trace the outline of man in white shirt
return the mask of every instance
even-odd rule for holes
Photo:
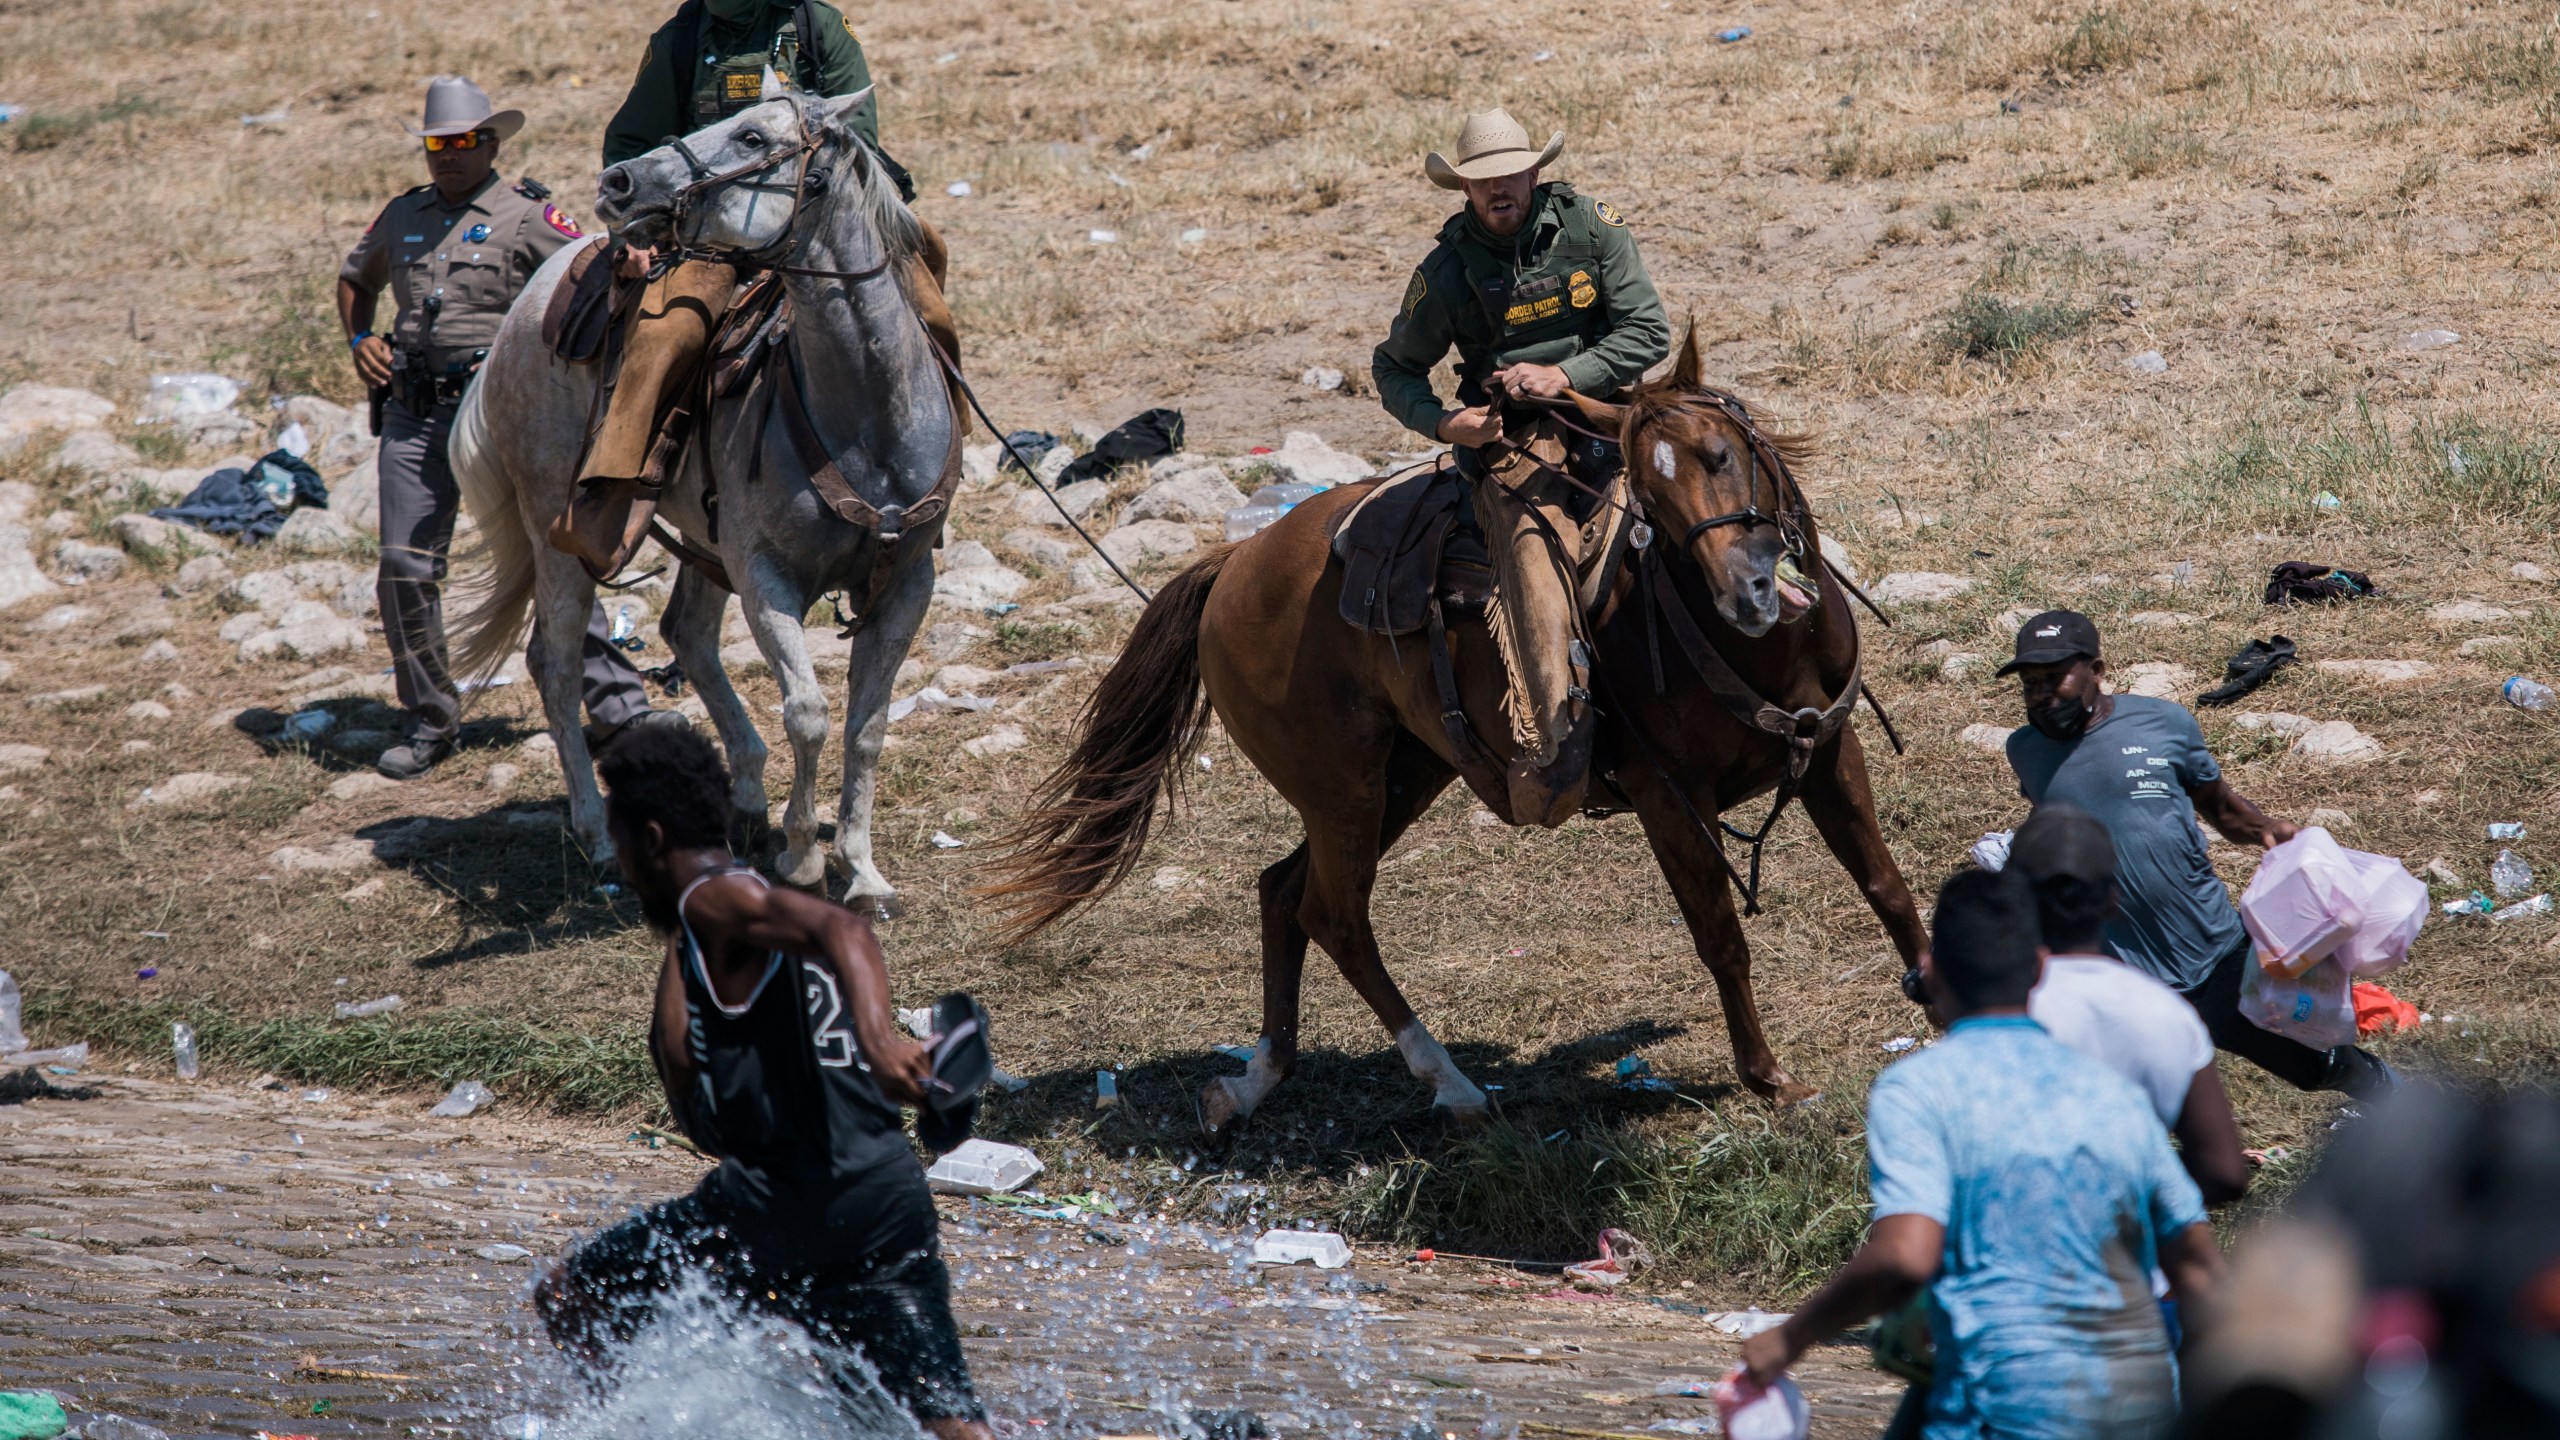
[[[2245,1193],[2249,1175],[2229,1101],[2214,1064],[2215,1044],[2194,1008],[2172,988],[2108,954],[2103,932],[2118,903],[2115,850],[2107,827],[2090,813],[2057,801],[2039,806],[2014,836],[2010,862],[2033,883],[2048,961],[2028,1012],[2054,1039],[2122,1074],[2142,1090],[2162,1122],[2181,1142],[2181,1160],[2209,1206],[2229,1203]]]

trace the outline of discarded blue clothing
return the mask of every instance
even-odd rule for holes
[[[1026,466],[1036,466],[1042,456],[1062,442],[1056,435],[1044,431],[1018,430],[1004,437],[1004,452],[1000,468],[1022,469]]]
[[[179,504],[150,511],[154,518],[182,523],[214,535],[236,535],[253,544],[271,538],[284,523],[285,511],[299,504],[327,508],[328,492],[318,472],[303,460],[279,448],[260,459],[247,471],[231,466],[209,473]]]

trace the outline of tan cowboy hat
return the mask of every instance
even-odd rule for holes
[[[1532,149],[1529,132],[1505,111],[1498,108],[1469,115],[1460,131],[1454,148],[1458,156],[1454,163],[1436,151],[1428,154],[1423,165],[1429,178],[1441,188],[1461,190],[1466,179],[1486,180],[1515,174],[1551,163],[1563,149],[1565,137],[1561,130],[1554,133],[1542,151]]]
[[[442,74],[429,81],[421,125],[408,127],[409,133],[419,137],[460,135],[483,128],[494,131],[501,141],[514,135],[526,120],[521,110],[492,111],[492,103],[484,91],[468,78]]]

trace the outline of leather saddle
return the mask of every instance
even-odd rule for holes
[[[615,303],[614,265],[596,263],[612,248],[599,237],[577,251],[562,282],[554,287],[545,310],[541,328],[542,337],[559,358],[573,364],[592,364],[603,357],[615,314],[621,307]]]
[[[1368,484],[1370,492],[1336,517],[1331,538],[1331,552],[1344,569],[1339,610],[1344,621],[1358,629],[1390,637],[1410,634],[1425,628],[1435,594],[1449,610],[1480,611],[1492,595],[1493,571],[1472,511],[1470,482],[1444,463],[1420,465]]]

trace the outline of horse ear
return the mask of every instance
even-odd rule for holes
[[[1668,378],[1673,388],[1682,393],[1692,392],[1700,388],[1703,365],[1698,343],[1695,321],[1693,317],[1687,327],[1678,357]]]
[[[822,99],[819,104],[830,127],[844,127],[860,107],[873,99],[877,85],[869,86],[847,95]]]
[[[1616,435],[1621,429],[1627,407],[1597,400],[1568,388],[1564,397],[1571,402],[1590,425],[1605,434]]]

